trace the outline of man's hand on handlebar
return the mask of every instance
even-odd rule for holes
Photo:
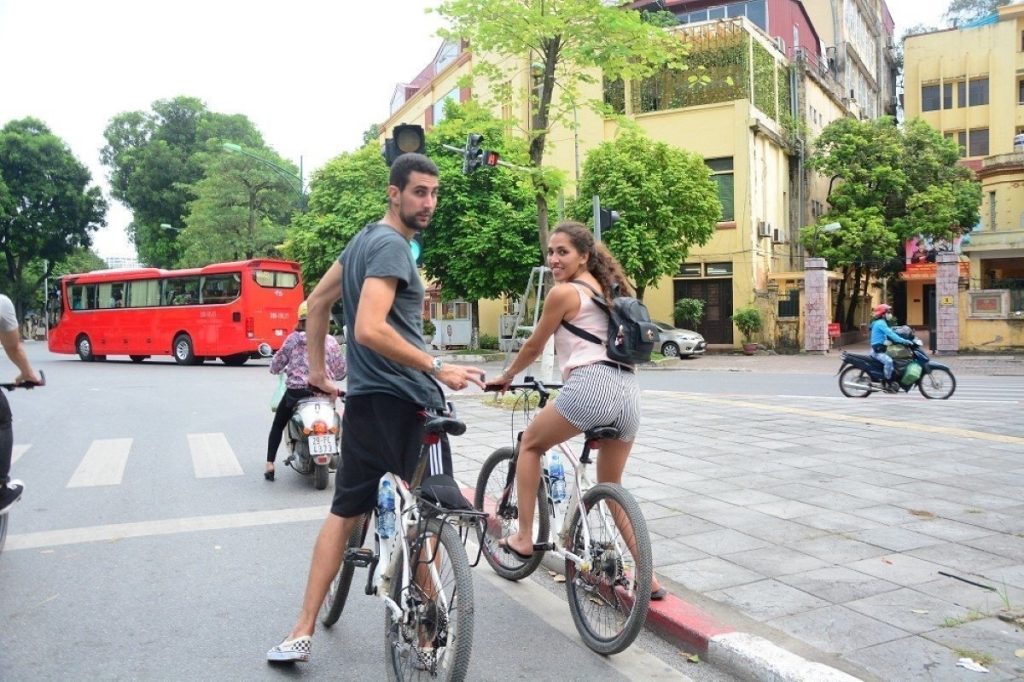
[[[484,387],[485,392],[496,392],[503,394],[508,390],[513,381],[514,377],[510,378],[505,374],[503,373],[496,378],[486,383]]]

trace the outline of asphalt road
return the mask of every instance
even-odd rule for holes
[[[0,679],[197,679],[238,680],[292,678],[297,674],[352,679],[383,678],[382,605],[355,589],[348,609],[334,629],[317,632],[312,663],[298,669],[267,666],[264,655],[289,629],[300,601],[313,542],[332,492],[314,490],[309,479],[279,465],[277,481],[268,484],[262,477],[266,432],[272,418],[267,403],[275,385],[262,360],[236,369],[216,363],[183,368],[164,358],[137,365],[119,357],[104,363],[83,363],[73,357],[50,355],[41,344],[29,344],[30,357],[49,379],[46,388],[10,394],[15,417],[15,462],[12,475],[27,481],[26,495],[11,513],[10,532],[0,565]],[[499,579],[483,565],[473,571],[476,596],[476,632],[470,679],[693,679],[715,681],[732,679],[707,665],[689,665],[682,653],[647,635],[625,654],[603,659],[585,648],[572,625],[561,588],[542,572],[535,580],[513,585]],[[204,448],[235,461],[214,476],[196,477]]]

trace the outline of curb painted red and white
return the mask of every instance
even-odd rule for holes
[[[759,682],[858,682],[859,678],[821,663],[809,661],[759,636],[739,631],[719,621],[696,606],[668,593],[665,599],[650,604],[646,627],[677,647],[699,654],[701,658],[744,679]],[[542,565],[550,571],[561,574],[564,570],[564,564],[552,555],[547,554]],[[474,489],[463,486],[463,494],[470,500],[474,499]]]

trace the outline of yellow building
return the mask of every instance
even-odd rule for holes
[[[966,287],[961,303],[961,347],[967,349],[995,349],[1024,346],[1024,130],[1024,4],[1001,7],[997,13],[958,28],[909,37],[905,44],[905,106],[907,118],[919,117],[960,144],[965,163],[977,172],[983,192],[980,223],[963,239],[962,254],[969,260],[969,273],[962,282]],[[934,286],[928,280],[907,282],[909,323],[927,324],[934,308]]]

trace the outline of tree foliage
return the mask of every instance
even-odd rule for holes
[[[641,78],[668,64],[676,64],[685,51],[685,44],[654,23],[645,22],[640,12],[596,0],[443,0],[437,10],[452,28],[438,32],[451,41],[467,40],[474,51],[474,69],[490,81],[490,89],[516,111],[523,95],[529,100],[530,120],[526,132],[536,208],[539,245],[546,249],[549,215],[548,198],[553,188],[550,177],[542,171],[548,135],[556,123],[570,129],[575,126],[573,113],[578,106],[588,106],[603,111],[603,103],[583,101],[581,85],[595,81],[595,73],[601,72],[606,78]],[[515,93],[508,86],[527,68],[533,85],[527,93]]]
[[[959,26],[989,15],[996,12],[999,8],[1010,4],[1010,0],[951,0],[944,15],[950,26]]]
[[[889,117],[866,122],[844,117],[829,124],[818,138],[810,162],[812,167],[832,179],[828,212],[819,219],[819,224],[803,228],[801,239],[806,248],[825,258],[832,267],[842,268],[844,277],[834,319],[844,321],[846,329],[853,328],[854,305],[847,306],[847,289],[851,300],[858,301],[872,275],[888,276],[902,268],[902,246],[906,239],[919,234],[937,240],[951,240],[976,225],[981,195],[980,186],[969,169],[959,163],[959,151],[956,144],[922,121],[913,119],[900,130]],[[842,229],[830,234],[822,234],[818,225],[838,221]]]
[[[618,258],[641,298],[646,288],[664,276],[675,273],[693,245],[703,245],[709,241],[722,214],[716,186],[710,177],[710,172],[700,156],[650,139],[637,128],[626,128],[615,140],[603,143],[589,153],[585,162],[580,187],[580,199],[573,205],[572,214],[579,220],[592,222],[591,196],[599,195],[603,206],[618,211],[621,217],[611,230],[601,236],[613,253]]]
[[[0,285],[16,304],[20,316],[56,263],[66,258],[78,247],[87,247],[90,243],[90,234],[105,224],[106,203],[98,187],[91,185],[92,179],[88,169],[75,158],[66,144],[37,119],[27,118],[10,122],[0,129],[0,251],[4,258],[0,274]],[[47,267],[40,267],[44,260]]]
[[[101,151],[101,160],[110,170],[111,194],[133,212],[133,220],[127,229],[143,263],[171,268],[178,262],[182,248],[177,244],[178,232],[160,229],[161,223],[181,227],[185,220],[188,202],[192,199],[190,187],[204,176],[205,168],[201,156],[211,139],[230,141],[250,148],[263,148],[262,136],[244,115],[226,115],[209,111],[203,102],[195,98],[180,96],[173,99],[155,101],[150,112],[139,111],[123,112],[113,117],[104,132],[107,143]]]

